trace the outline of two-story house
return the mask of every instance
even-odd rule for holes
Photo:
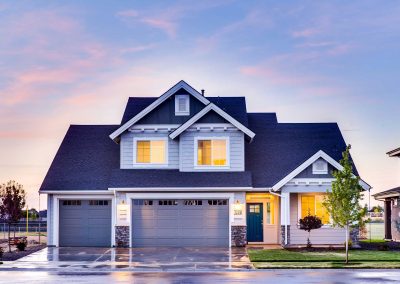
[[[343,244],[344,230],[331,227],[330,217],[322,205],[324,194],[330,189],[333,178],[331,172],[335,169],[343,169],[339,163],[346,144],[336,123],[279,123],[275,113],[252,113],[247,111],[245,97],[206,97],[203,92],[198,92],[182,80],[159,97],[129,97],[120,125],[71,125],[40,188],[40,192],[48,194],[48,246],[128,246],[132,247],[155,246],[242,246],[248,243],[293,245],[307,244],[307,233],[299,229],[298,220],[310,213],[319,216],[325,225],[312,233],[311,243],[328,245]],[[365,189],[369,186],[363,182]]]

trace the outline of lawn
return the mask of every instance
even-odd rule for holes
[[[248,251],[250,259],[256,268],[400,268],[400,253],[393,251],[380,251],[352,250],[349,254],[350,264],[344,264],[345,252],[340,250],[328,251],[292,251],[283,249],[281,250],[250,250]]]

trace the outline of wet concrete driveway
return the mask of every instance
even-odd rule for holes
[[[244,248],[137,248],[46,248],[42,250],[13,262],[5,263],[0,266],[0,271],[11,270],[60,271],[75,271],[79,270],[90,271],[167,271],[236,271],[253,269]]]

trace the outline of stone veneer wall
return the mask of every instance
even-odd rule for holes
[[[232,246],[237,247],[244,247],[247,243],[247,226],[231,226],[231,240]]]
[[[281,244],[283,247],[286,246],[290,245],[290,225],[287,225],[287,236],[288,240],[286,245],[285,242],[285,226],[283,225],[281,225]]]
[[[130,243],[130,235],[129,226],[116,226],[115,229],[115,243],[117,247],[129,247]]]
[[[400,206],[394,207],[396,206],[392,206],[391,215],[391,227],[392,239],[396,241],[400,241]]]

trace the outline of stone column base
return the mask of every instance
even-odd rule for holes
[[[281,225],[281,245],[284,247],[290,245],[290,225],[284,226],[286,225]],[[285,227],[287,227],[287,244],[285,244]]]
[[[129,226],[115,226],[115,241],[116,247],[129,247],[130,243],[130,233]]]
[[[246,246],[247,242],[247,226],[231,226],[231,245],[234,247],[242,247]]]

